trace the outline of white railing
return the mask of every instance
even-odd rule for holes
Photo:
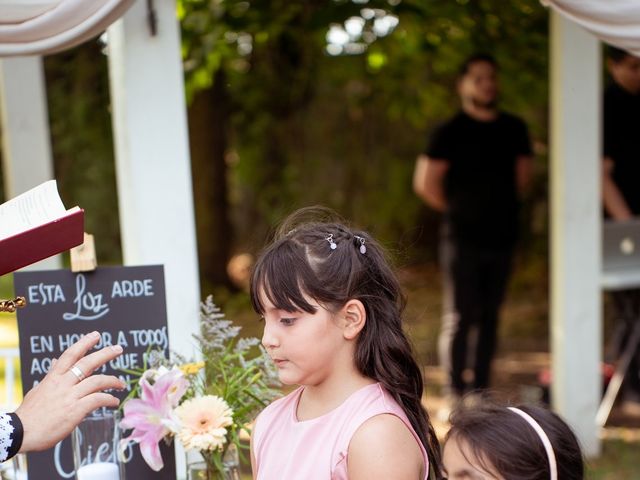
[[[14,393],[16,385],[15,382],[15,373],[14,363],[15,359],[19,358],[19,348],[0,348],[0,362],[4,362],[5,372],[4,376],[5,384],[5,393],[4,398],[0,396],[0,404],[1,408],[11,409],[15,407],[14,398],[15,397]]]

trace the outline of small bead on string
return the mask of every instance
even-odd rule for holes
[[[329,242],[331,250],[335,250],[337,247],[337,245],[333,239],[333,234],[329,234],[325,239],[326,240]]]

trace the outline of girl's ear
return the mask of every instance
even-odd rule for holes
[[[341,315],[343,318],[342,324],[343,328],[343,335],[345,339],[350,340],[355,339],[366,324],[366,311],[363,304],[360,300],[352,299],[345,304],[341,310]]]

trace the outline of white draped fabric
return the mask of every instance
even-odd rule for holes
[[[44,55],[70,48],[98,35],[123,14],[134,0],[0,0],[0,56]]]
[[[135,0],[0,0],[0,56],[7,56],[54,53],[71,47],[99,34],[122,15]],[[617,46],[640,56],[640,0],[540,0],[545,4],[555,9],[561,14],[587,29],[606,43]]]
[[[606,43],[628,51],[633,54],[640,57],[640,0],[542,0],[542,3],[555,9],[559,13],[585,28]]]

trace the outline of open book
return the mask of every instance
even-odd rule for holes
[[[20,268],[69,249],[82,243],[84,230],[84,211],[78,207],[67,210],[60,199],[55,179],[44,183],[0,205],[0,275],[11,272]]]

